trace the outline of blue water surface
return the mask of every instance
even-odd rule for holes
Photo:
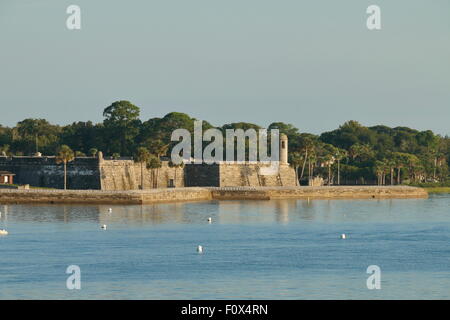
[[[0,205],[1,216],[0,227],[8,230],[10,235],[0,237],[0,299],[450,299],[450,195],[435,195],[427,199],[389,200],[323,200],[215,201],[135,206],[39,205]],[[69,290],[66,286],[68,265],[78,265],[81,271],[81,290]],[[378,265],[381,270],[381,290],[368,290],[366,280],[371,275],[366,272],[369,265]],[[198,245],[204,246],[203,255],[195,252]],[[346,240],[339,239],[342,232],[348,236]],[[107,225],[107,231],[100,228],[103,224]]]

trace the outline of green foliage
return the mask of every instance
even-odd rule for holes
[[[135,162],[140,163],[147,163],[150,159],[151,155],[149,151],[144,147],[139,147],[134,158]]]
[[[1,146],[0,147],[0,156],[7,155],[7,156],[11,154],[10,151],[10,146],[6,144]]]
[[[141,122],[139,119],[140,109],[128,101],[116,101],[108,107],[104,109],[103,115],[105,118],[103,122],[105,131],[104,134],[108,139],[109,143],[105,145],[107,152],[112,153],[118,153],[122,152],[126,154],[129,154],[133,152],[135,145],[135,140],[139,133],[139,129]]]
[[[450,155],[450,138],[436,135],[431,130],[421,131],[405,127],[389,127],[382,125],[366,127],[355,121],[348,121],[335,130],[316,135],[300,131],[291,124],[280,122],[272,122],[267,129],[277,129],[289,139],[289,160],[292,166],[296,168],[302,182],[318,175],[336,184],[340,179],[342,184],[353,183],[434,183],[438,184],[447,181],[449,175]],[[136,160],[140,163],[142,148],[147,150],[149,159],[141,162],[155,169],[155,176],[161,164],[159,158],[170,154],[172,147],[179,142],[171,142],[171,134],[176,129],[185,128],[193,135],[195,119],[184,113],[172,112],[161,118],[152,118],[142,122],[139,118],[141,109],[128,101],[116,101],[104,109],[102,123],[78,122],[63,126],[54,125],[43,119],[25,119],[12,128],[0,126],[0,155],[32,155],[38,150],[45,155],[61,153],[61,144],[72,150],[77,150],[76,156],[90,155],[95,156],[100,149],[105,154],[117,158],[121,155],[128,156],[134,155]],[[246,122],[235,122],[216,127],[224,133],[226,129],[261,129],[260,125]],[[203,131],[213,127],[209,122],[203,121]]]
[[[150,169],[156,169],[161,168],[162,164],[161,160],[159,158],[154,155],[150,155],[150,156],[147,162],[147,168]]]
[[[56,162],[58,163],[62,163],[66,164],[69,162],[73,161],[75,157],[75,155],[71,148],[70,147],[66,145],[62,145],[58,150],[56,156]]]
[[[105,135],[105,131],[103,125],[99,124],[95,125],[90,121],[86,122],[75,122],[69,125],[63,127],[60,138],[62,143],[70,146],[74,149],[92,155],[91,149],[103,148],[107,143]]]
[[[98,149],[94,148],[90,148],[92,149],[89,149],[88,154],[93,157],[96,157],[98,153]]]
[[[17,139],[12,139],[12,150],[19,150],[25,154],[33,154],[38,151],[48,154],[56,153],[59,143],[59,138],[61,134],[61,129],[59,126],[51,125],[46,119],[25,119],[17,124],[17,125],[13,130],[13,136],[17,135]]]

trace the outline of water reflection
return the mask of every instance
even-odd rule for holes
[[[114,206],[98,205],[1,205],[1,221],[27,222],[41,223],[46,222],[57,222],[69,224],[75,222],[88,222],[102,224],[135,225],[188,224],[207,223],[209,216],[214,223],[231,224],[254,223],[266,223],[289,224],[299,222],[319,222],[324,223],[373,221],[375,222],[426,219],[448,219],[447,207],[450,203],[450,198],[431,197],[430,199],[404,200],[297,200],[243,201],[215,201],[143,205]]]

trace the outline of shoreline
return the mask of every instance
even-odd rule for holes
[[[422,188],[406,186],[334,186],[312,187],[194,187],[159,189],[118,191],[84,190],[50,190],[34,189],[26,190],[0,189],[0,204],[31,204],[35,203],[58,204],[122,204],[137,205],[161,203],[219,200],[263,200],[286,199],[344,199],[413,199],[428,198],[428,192]]]

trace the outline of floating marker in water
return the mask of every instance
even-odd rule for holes
[[[341,234],[340,238],[342,239],[346,239],[346,234]]]
[[[105,224],[101,226],[101,229],[106,230],[107,228],[107,226]]]
[[[109,208],[108,212],[111,213],[112,212],[112,208]]]
[[[199,253],[203,253],[203,248],[200,244],[197,248],[197,252]]]
[[[212,222],[212,218],[210,216],[208,219],[209,224],[210,223]]]
[[[0,235],[8,235],[8,231],[4,230],[5,229],[0,229]]]

